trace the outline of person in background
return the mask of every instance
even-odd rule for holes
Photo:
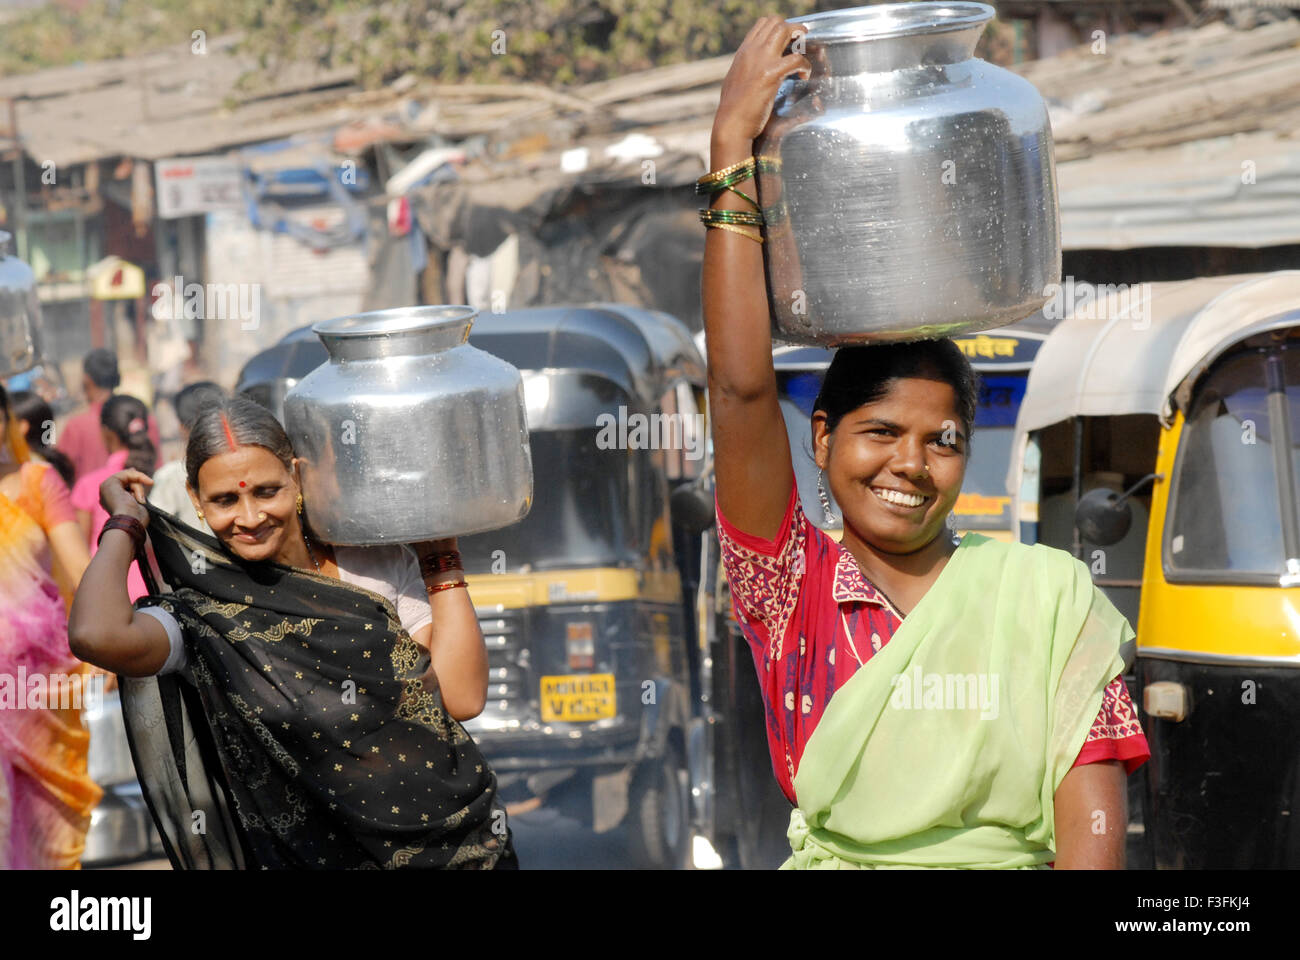
[[[83,361],[83,390],[90,409],[70,418],[57,438],[56,447],[72,461],[78,479],[102,467],[110,455],[100,431],[102,407],[119,385],[121,380],[116,356],[105,348],[96,348],[88,353]],[[148,434],[156,453],[161,449],[161,439],[158,426],[150,415],[147,419]],[[150,465],[154,470],[161,462],[159,458]]]
[[[67,487],[71,488],[75,481],[75,468],[67,456],[45,442],[47,438],[52,438],[52,429],[55,421],[51,406],[37,393],[25,390],[12,394],[12,409],[26,440],[30,452],[36,457],[54,467]]]
[[[212,531],[199,515],[186,489],[187,480],[183,457],[162,464],[153,475],[154,484],[148,494],[148,502],[171,514],[189,526],[208,534]],[[227,394],[217,383],[202,381],[190,384],[179,391],[172,400],[180,426],[182,439],[187,442],[194,421],[207,407],[221,402]]]
[[[109,515],[99,503],[99,487],[108,478],[125,469],[132,469],[151,476],[157,459],[156,448],[147,428],[148,409],[141,400],[127,395],[112,395],[101,406],[102,441],[110,453],[104,465],[81,476],[72,490],[72,504],[78,512],[77,518],[89,544],[92,558],[97,549],[97,542]],[[132,564],[128,577],[128,595],[133,600],[147,593],[143,579],[136,565]]]
[[[90,669],[70,653],[66,619],[73,593],[90,559],[63,481],[50,465],[32,460],[6,392],[0,386],[0,609],[0,674],[15,678],[22,667],[29,679],[28,688],[15,691],[22,704],[0,695],[0,869],[78,868],[92,811],[103,793],[89,777],[87,767],[89,735],[84,726],[81,701],[59,704],[31,703],[30,677],[67,677],[80,684]]]

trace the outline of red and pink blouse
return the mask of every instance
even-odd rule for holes
[[[765,706],[769,748],[777,780],[790,802],[796,804],[793,782],[803,750],[833,694],[891,638],[901,623],[880,592],[865,578],[850,552],[806,519],[792,477],[792,492],[782,524],[773,541],[739,531],[718,511],[718,533],[736,617],[754,658]],[[1104,690],[1101,709],[1073,766],[1107,760],[1121,760],[1130,774],[1149,758],[1149,748],[1122,676],[1116,676]]]

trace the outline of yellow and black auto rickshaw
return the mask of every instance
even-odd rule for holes
[[[499,777],[503,799],[517,811],[545,802],[604,832],[626,821],[634,863],[655,867],[685,866],[690,850],[686,740],[696,700],[692,693],[693,619],[690,615],[701,534],[674,521],[673,486],[688,483],[704,469],[706,434],[703,411],[705,369],[685,326],[667,314],[613,304],[580,307],[543,307],[480,315],[471,332],[470,343],[515,365],[523,374],[534,476],[534,503],[523,522],[502,530],[461,538],[460,548],[488,649],[490,673],[487,707],[467,725]]]
[[[1141,285],[1094,301],[1065,318],[1040,350],[1020,411],[1007,488],[1014,494],[1018,536],[1071,550],[1091,567],[1094,579],[1136,627],[1136,659],[1130,684],[1153,755],[1139,777],[1129,778],[1142,798],[1137,865],[1170,868],[1300,867],[1300,564],[1300,270],[1275,273]]]

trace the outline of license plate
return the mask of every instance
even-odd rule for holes
[[[540,685],[541,717],[544,722],[582,722],[614,717],[616,713],[615,683],[613,674],[575,674],[571,675],[542,676]]]

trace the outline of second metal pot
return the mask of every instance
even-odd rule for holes
[[[426,306],[379,311],[326,321],[313,327],[330,354],[330,361],[314,370],[290,390],[284,401],[285,425],[301,463],[303,490],[311,529],[330,543],[357,545],[416,542],[485,531],[513,524],[525,516],[532,501],[532,469],[521,375],[515,367],[466,343],[476,310],[463,306]]]

